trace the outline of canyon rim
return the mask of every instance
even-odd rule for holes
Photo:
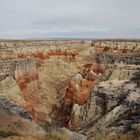
[[[0,140],[140,140],[140,17],[140,0],[19,0],[0,0]]]

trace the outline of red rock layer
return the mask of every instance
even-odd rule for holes
[[[37,97],[36,95],[38,94],[37,91],[38,93],[40,88],[39,83],[39,79],[38,74],[35,74],[31,76],[24,75],[26,76],[22,77],[22,80],[17,81],[18,84],[23,94],[24,98],[27,102],[27,106],[24,107],[28,110],[26,111],[29,111],[30,112],[34,120],[35,118],[35,108],[33,106],[33,102],[36,102],[37,101]]]
[[[52,50],[48,52],[39,51],[35,52],[34,52],[31,54],[27,54],[19,53],[13,56],[8,55],[6,56],[2,56],[4,57],[0,59],[2,59],[9,60],[17,58],[25,58],[32,57],[43,60],[50,58],[52,56],[63,56],[68,57],[68,56],[74,59],[75,59],[76,56],[79,55],[78,53],[74,52],[70,52],[66,50],[65,51],[59,50]]]
[[[103,73],[105,71],[97,64],[86,64],[82,73],[80,74],[75,75],[70,81],[68,87],[66,91],[65,98],[65,105],[64,103],[66,110],[66,115],[68,119],[69,120],[67,124],[69,128],[72,128],[76,126],[80,126],[78,125],[81,124],[81,120],[80,120],[79,116],[73,118],[72,112],[72,108],[76,105],[77,105],[77,109],[85,104],[91,97],[91,90],[93,90],[98,83],[97,82],[98,75]]]
[[[95,83],[90,81],[84,80],[86,81],[82,80],[80,85],[72,81],[71,80],[67,89],[66,96],[65,94],[65,99],[68,103],[69,101],[69,104],[74,104],[76,103],[81,106],[90,98],[90,92],[93,87],[94,89]]]

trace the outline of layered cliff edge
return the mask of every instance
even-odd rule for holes
[[[66,133],[70,140],[77,139],[75,140],[95,139],[105,133],[110,136],[115,136],[121,133],[125,133],[134,132],[139,125],[140,109],[139,111],[140,93],[139,77],[140,67],[140,41],[105,40],[103,41],[0,41],[0,102],[1,106],[0,110],[1,116],[7,116],[4,118],[8,118],[11,116],[9,124],[16,125],[12,122],[16,117],[27,127],[21,126],[23,132],[31,124],[30,130],[38,131],[45,137],[47,133],[54,132]],[[5,127],[1,120],[1,129]],[[66,126],[69,130],[62,128]],[[27,135],[31,132],[27,133],[24,134]],[[16,134],[14,131],[12,135]]]

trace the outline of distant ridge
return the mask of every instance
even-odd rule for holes
[[[131,39],[127,39],[123,38],[125,39],[121,38],[123,39],[115,38],[117,39],[109,38],[26,38],[28,39],[24,38],[26,39],[0,39],[0,41],[48,41],[46,40],[51,41],[70,41],[75,40],[76,41],[80,40],[83,41],[81,40],[88,41],[103,41],[101,40],[110,41],[140,41],[140,39],[135,39],[129,38]]]

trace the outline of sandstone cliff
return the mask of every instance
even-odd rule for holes
[[[86,41],[12,41],[0,40],[0,106],[1,104],[0,113],[0,117],[10,118],[10,123],[13,125],[10,130],[14,127],[14,121],[16,117],[24,125],[17,126],[15,133],[21,127],[25,135],[29,133],[25,129],[30,128],[30,133],[32,129],[34,134],[37,131],[44,135],[42,128],[48,133],[53,132],[58,132],[64,134],[66,133],[70,140],[89,139],[95,139],[97,135],[102,135],[103,133],[107,133],[112,136],[117,135],[118,131],[123,133],[134,132],[140,121],[139,117],[140,115],[139,105],[140,94],[139,96],[140,88],[140,73],[140,41],[124,40],[108,40]],[[1,120],[2,128],[6,128]],[[69,130],[60,127],[67,127]],[[77,131],[72,133],[70,130]],[[41,129],[38,125],[42,127]]]

